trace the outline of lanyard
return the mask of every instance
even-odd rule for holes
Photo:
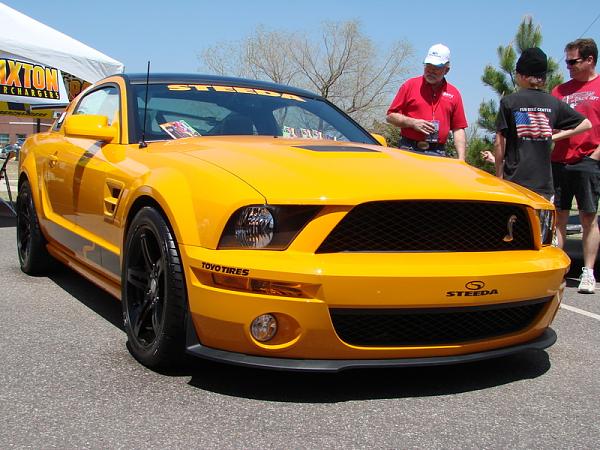
[[[432,93],[432,104],[431,102],[432,110],[432,120],[435,120],[435,113],[440,103],[441,99],[443,95],[443,81],[442,84],[439,89],[439,95],[436,101],[436,92],[432,85],[431,87]]]

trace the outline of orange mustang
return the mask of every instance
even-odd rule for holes
[[[143,364],[154,369],[173,363],[185,353],[235,364],[282,369],[336,371],[347,368],[443,364],[476,360],[549,347],[557,338],[550,326],[559,306],[570,259],[552,244],[555,214],[552,205],[530,191],[487,174],[458,160],[427,156],[387,147],[382,136],[372,135],[325,99],[306,91],[280,85],[240,79],[190,75],[125,75],[108,77],[82,92],[50,130],[27,139],[20,156],[17,240],[21,269],[28,274],[44,273],[57,259],[120,299],[131,353]]]

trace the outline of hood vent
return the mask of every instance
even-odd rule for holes
[[[379,151],[367,148],[355,146],[319,145],[309,145],[307,146],[296,146],[296,148],[304,149],[313,151],[322,152],[379,152]]]

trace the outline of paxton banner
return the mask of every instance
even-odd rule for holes
[[[0,102],[21,103],[32,105],[40,104],[53,105],[63,105],[70,102],[61,71],[56,68],[47,65],[36,63],[20,57],[5,53],[0,53]]]

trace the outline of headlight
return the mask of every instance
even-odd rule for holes
[[[242,247],[255,248],[263,248],[269,245],[272,241],[274,228],[274,219],[269,209],[263,206],[251,206],[244,209],[238,217],[235,224],[234,229],[235,237],[237,241]]]
[[[308,222],[317,214],[321,207],[313,206],[281,205],[277,206],[267,205],[250,205],[241,208],[234,213],[229,220],[221,237],[218,249],[261,249],[280,250],[285,249]]]
[[[540,209],[542,210],[536,210],[538,217],[540,225],[540,229],[541,239],[542,245],[550,245],[553,243],[554,227],[554,210]]]

